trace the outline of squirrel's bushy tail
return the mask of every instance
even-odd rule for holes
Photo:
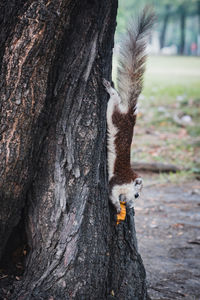
[[[146,48],[147,40],[153,25],[155,18],[155,16],[151,8],[145,7],[142,12],[138,19],[132,23],[129,27],[125,38],[122,43],[120,48],[119,59],[118,76],[117,80],[118,90],[121,97],[122,102],[126,105],[128,104],[129,107],[134,109],[136,107],[137,99],[140,93],[142,88],[143,78],[143,74],[145,69],[144,65],[146,60]]]

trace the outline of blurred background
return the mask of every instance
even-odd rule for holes
[[[119,6],[117,22],[118,24],[116,36],[116,41],[118,41],[121,34],[125,32],[127,24],[127,20],[130,20],[132,16],[136,14],[147,4],[153,7],[157,16],[157,25],[152,36],[152,52],[156,54],[163,53],[163,54],[200,55],[200,0],[139,0],[141,1],[133,0],[119,0]]]
[[[145,4],[153,5],[157,18],[148,48],[149,56],[147,60],[143,91],[139,99],[139,110],[132,147],[132,157],[133,167],[142,177],[144,181],[144,187],[141,197],[135,203],[135,219],[139,251],[143,259],[147,275],[148,292],[152,300],[185,299],[189,300],[200,299],[200,179],[200,0],[119,0],[119,5],[113,64],[113,79],[116,83],[117,70],[117,54],[119,50],[119,43],[125,31],[129,21],[141,11]]]
[[[162,167],[162,163],[169,165],[169,172],[161,174],[161,179],[174,180],[184,180],[189,176],[199,177],[200,169],[200,0],[119,0],[119,5],[117,21],[117,28],[115,38],[115,46],[113,66],[113,78],[116,78],[117,54],[119,47],[119,43],[125,31],[129,21],[139,14],[139,13],[146,4],[151,5],[155,11],[157,20],[153,31],[148,49],[149,56],[144,80],[144,88],[139,100],[139,111],[132,153],[132,157],[133,161],[145,163],[154,163],[155,168]]]

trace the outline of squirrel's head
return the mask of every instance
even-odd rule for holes
[[[112,203],[117,207],[119,207],[119,202],[121,201],[125,201],[131,207],[133,207],[134,200],[139,197],[143,186],[143,182],[142,178],[138,177],[137,178],[130,182],[131,183],[126,183],[119,185],[120,184],[113,185],[110,196]]]
[[[143,185],[143,183],[142,178],[138,177],[133,181],[131,183],[125,184],[121,186],[121,191],[122,193],[120,194],[123,199],[128,202],[132,201],[140,196],[140,193],[142,189]]]

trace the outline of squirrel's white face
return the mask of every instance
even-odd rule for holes
[[[126,184],[120,185],[116,185],[112,188],[112,192],[110,196],[110,198],[113,204],[116,208],[118,213],[120,212],[120,201],[124,201],[127,202],[128,205],[131,209],[134,205],[134,200],[139,197],[143,186],[143,183],[142,178],[137,177],[133,182]]]
[[[140,178],[135,179],[132,183],[131,183],[124,185],[124,187],[122,189],[122,195],[127,199],[124,201],[130,202],[128,201],[132,201],[140,196],[140,194],[142,187],[142,179]]]

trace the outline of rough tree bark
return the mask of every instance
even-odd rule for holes
[[[144,267],[137,249],[133,211],[128,211],[126,221],[116,226],[114,210],[108,201],[107,188],[106,153],[106,111],[107,95],[101,83],[103,77],[110,79],[113,39],[116,22],[117,0],[43,0],[39,1],[29,0],[11,0],[1,2],[0,18],[1,22],[0,33],[1,40],[0,49],[1,84],[0,129],[1,136],[0,153],[0,255],[2,255],[8,238],[22,216],[26,224],[26,232],[30,251],[27,258],[25,271],[22,279],[15,283],[15,290],[9,299],[55,299],[147,299]]]

